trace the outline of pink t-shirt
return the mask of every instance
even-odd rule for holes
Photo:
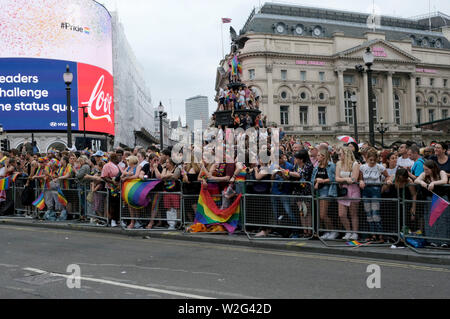
[[[102,170],[101,177],[108,177],[112,179],[113,179],[119,174],[119,170],[118,166],[111,162],[108,162],[103,168]],[[108,184],[105,186],[108,188],[110,188]]]

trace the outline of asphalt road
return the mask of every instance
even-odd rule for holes
[[[0,298],[66,298],[70,299],[135,298],[167,299],[174,298],[214,298],[227,299],[268,298],[272,299],[285,298],[346,298],[350,299],[369,298],[447,298],[450,294],[450,267],[364,259],[307,253],[280,251],[163,239],[143,239],[109,234],[1,225],[0,230]],[[380,288],[368,289],[367,280],[372,273],[367,272],[368,266],[373,264],[380,266]],[[67,267],[72,264],[79,265],[81,273],[80,288],[68,288],[67,283],[77,284],[71,272],[67,272]]]

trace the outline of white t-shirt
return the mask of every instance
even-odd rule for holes
[[[225,98],[226,94],[225,96],[225,92],[223,88],[220,88],[219,93],[219,97],[221,98]]]
[[[368,164],[365,164],[360,167],[360,171],[362,172],[364,182],[367,184],[373,184],[380,183],[381,181],[381,177],[384,171],[386,170],[384,166],[380,164],[376,164],[375,166],[371,167],[368,166]]]
[[[403,157],[399,157],[397,161],[397,167],[404,167],[404,168],[408,167],[412,167],[414,165],[414,161],[413,161],[409,158],[404,159]]]

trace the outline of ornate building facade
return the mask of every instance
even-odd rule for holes
[[[450,54],[449,29],[442,25],[443,21],[450,25],[450,17],[441,14],[441,19],[420,20],[402,19],[382,16],[377,18],[382,22],[375,29],[369,29],[367,22],[370,17],[366,14],[279,4],[265,4],[260,10],[253,12],[239,35],[240,48],[239,55],[243,68],[242,81],[258,89],[262,98],[260,109],[268,120],[283,128],[285,132],[313,142],[324,141],[335,143],[337,135],[353,135],[355,118],[351,100],[351,95],[357,95],[356,115],[360,141],[369,140],[368,85],[367,73],[356,70],[355,65],[364,65],[363,54],[369,46],[375,56],[372,78],[375,110],[374,119],[375,129],[381,122],[389,129],[385,134],[385,145],[397,141],[422,141],[426,143],[436,139],[448,139],[443,132],[427,131],[417,128],[417,124],[450,117]],[[221,63],[217,73],[216,90],[226,85],[227,56]],[[432,22],[433,31],[429,31],[428,21]],[[382,140],[376,129],[376,141]]]

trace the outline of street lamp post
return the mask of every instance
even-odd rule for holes
[[[81,108],[83,112],[83,141],[84,149],[87,148],[86,131],[85,120],[87,116],[86,112],[85,114],[85,109],[89,106],[79,106],[79,108]]]
[[[164,147],[163,132],[163,121],[166,116],[167,118],[167,114],[168,113],[164,112],[164,107],[162,104],[162,102],[161,101],[158,107],[159,116],[160,124],[160,143],[161,151],[162,151]]]
[[[381,138],[382,142],[381,142],[383,149],[384,147],[384,134],[387,132],[388,128],[389,127],[384,127],[384,120],[381,116],[379,123],[381,124],[379,125],[381,126],[377,127],[378,132],[381,134]]]
[[[63,74],[63,78],[66,85],[67,105],[67,146],[69,149],[72,148],[72,144],[71,117],[70,93],[70,86],[73,80],[73,75],[70,71],[69,69],[69,65],[67,65],[66,70],[67,71]]]
[[[357,121],[356,106],[357,102],[357,98],[355,94],[353,94],[350,99],[351,99],[352,104],[353,108],[353,112],[354,128],[354,136],[356,141],[359,142],[358,134]]]
[[[368,105],[369,109],[369,141],[371,145],[371,146],[375,146],[375,142],[374,121],[374,116],[373,112],[374,108],[373,103],[373,99],[372,76],[372,71],[371,67],[373,64],[374,60],[374,56],[370,49],[370,47],[369,46],[363,56],[363,58],[364,62],[367,67],[368,83],[368,97],[369,101]]]

